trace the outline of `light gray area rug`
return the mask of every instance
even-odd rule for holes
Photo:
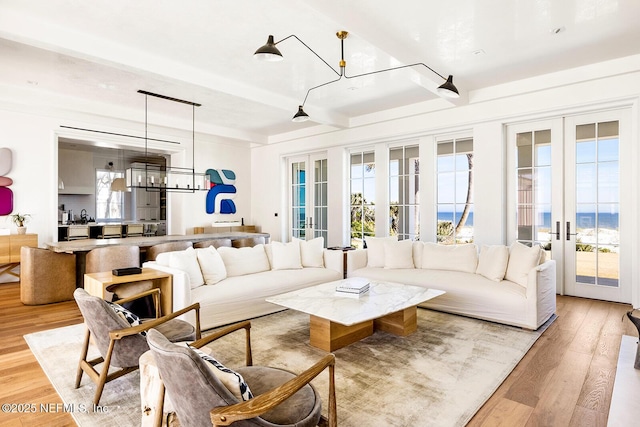
[[[464,426],[515,367],[552,320],[535,332],[418,308],[418,331],[405,338],[381,332],[335,352],[338,419],[340,427],[371,425],[408,426]],[[251,332],[254,364],[284,368],[299,373],[309,367],[324,355],[323,351],[309,346],[308,315],[289,310],[253,320]],[[80,389],[73,389],[76,368],[81,346],[83,326],[77,325],[24,336],[30,347],[49,378],[66,404],[90,406],[95,387],[85,376]],[[79,426],[138,426],[140,422],[139,374],[135,372],[107,384],[101,402],[106,412],[72,411]],[[237,332],[213,344],[215,356],[230,367],[244,364],[244,333]],[[323,398],[325,414],[328,392],[328,373],[323,373],[312,382]]]

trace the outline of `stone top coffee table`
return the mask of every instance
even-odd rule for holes
[[[402,336],[407,336],[417,330],[417,305],[445,293],[444,291],[396,283],[371,281],[369,291],[358,297],[337,295],[336,288],[343,281],[339,280],[314,286],[267,298],[266,301],[310,315],[310,345],[331,352],[372,335],[376,329]]]

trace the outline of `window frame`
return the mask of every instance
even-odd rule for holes
[[[124,178],[124,171],[118,171],[107,169],[95,169],[95,208],[96,216],[95,220],[98,222],[121,222],[125,220],[126,216],[124,198],[124,192],[115,191],[111,191],[110,187],[114,179],[119,178]],[[120,217],[108,217],[100,216],[101,213],[106,207],[101,206],[102,203],[108,203],[109,197],[118,197],[118,202],[114,203],[120,206]],[[109,195],[106,201],[102,201],[100,198],[100,193],[104,190],[101,185],[108,186],[108,191]],[[109,174],[110,176],[108,181],[103,183],[100,175]]]

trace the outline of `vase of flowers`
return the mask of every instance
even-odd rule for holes
[[[26,234],[26,227],[25,225],[31,215],[29,214],[23,214],[18,213],[10,215],[12,221],[13,221],[17,228],[17,233],[20,234]]]

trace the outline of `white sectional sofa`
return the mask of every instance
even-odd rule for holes
[[[476,245],[439,245],[432,243],[401,241],[391,238],[367,238],[367,249],[347,252],[347,277],[363,277],[373,280],[397,282],[447,291],[446,293],[421,305],[428,308],[535,330],[548,320],[556,312],[556,266],[554,260],[545,260],[545,253],[540,246],[529,247],[517,242],[508,247],[503,245],[483,246],[479,254]]]
[[[155,261],[146,262],[143,266],[164,271],[173,274],[173,309],[177,310],[196,302],[200,303],[201,328],[207,329],[283,310],[282,307],[266,302],[265,298],[282,293],[342,278],[344,271],[342,251],[325,250],[321,237],[307,242],[296,239],[289,243],[272,242],[264,245],[242,248],[223,247],[216,249],[212,247],[197,249],[190,248],[186,250],[159,254]],[[195,323],[195,316],[191,314],[184,319]]]

